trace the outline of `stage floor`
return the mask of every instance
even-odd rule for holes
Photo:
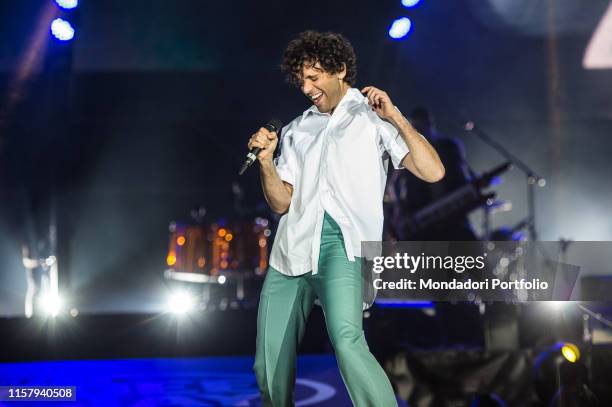
[[[126,359],[0,363],[0,385],[39,386],[76,386],[77,402],[52,402],[51,405],[116,407],[123,406],[137,407],[152,406],[261,406],[254,375],[252,371],[253,357],[209,357],[202,358]],[[298,376],[296,386],[296,406],[321,406],[338,407],[351,405],[333,355],[302,356],[298,358]],[[50,406],[49,402],[18,402],[19,406],[41,405]],[[0,402],[0,406],[14,406],[16,402]]]

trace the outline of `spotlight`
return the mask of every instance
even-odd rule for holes
[[[176,255],[176,254],[172,252],[170,253],[169,253],[166,260],[167,264],[167,265],[171,267],[175,265],[177,260]]]
[[[39,305],[43,313],[53,317],[56,317],[59,313],[61,309],[61,301],[59,296],[51,294],[45,294],[41,299]]]
[[[545,301],[546,305],[551,309],[555,311],[559,311],[572,302],[566,301]]]
[[[218,277],[218,283],[222,285],[223,284],[226,282],[226,277],[222,275]]]
[[[409,8],[415,7],[416,5],[420,3],[420,0],[401,0],[401,3],[404,7]]]
[[[64,9],[73,9],[77,7],[78,5],[78,0],[55,0],[58,6]]]
[[[191,311],[195,308],[195,300],[193,296],[188,292],[180,291],[181,292],[176,292],[171,295],[168,302],[168,310],[175,314],[185,314]]]
[[[56,261],[57,260],[55,256],[50,256],[46,258],[44,262],[47,266],[52,266]]]
[[[401,300],[386,299],[377,299],[375,302],[378,307],[383,308],[405,308],[428,309],[435,309],[433,303],[429,301]]]
[[[575,345],[571,343],[567,342],[569,343],[564,343],[561,348],[561,352],[564,357],[568,362],[573,363],[574,363],[580,359],[580,353],[579,348]]]
[[[51,32],[58,40],[63,41],[68,41],[73,39],[75,31],[71,24],[67,21],[60,18],[57,18],[51,22]]]
[[[567,400],[573,400],[582,392],[583,401],[589,399],[591,392],[587,385],[588,374],[586,367],[580,360],[580,350],[575,344],[567,342],[558,342],[541,352],[535,360],[534,373],[534,387],[539,399],[547,405],[559,405],[551,402],[561,396]],[[580,404],[579,405],[589,406],[592,404]]]
[[[402,17],[395,20],[389,29],[389,36],[393,39],[399,40],[405,38],[411,30],[412,24],[410,19],[406,17]]]

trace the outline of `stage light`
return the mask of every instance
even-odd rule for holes
[[[573,363],[580,359],[580,352],[577,346],[571,343],[564,343],[561,348],[561,352],[565,359],[570,362]]]
[[[56,317],[59,313],[61,309],[61,301],[58,295],[50,294],[45,294],[41,299],[39,305],[43,313],[53,317]]]
[[[381,308],[405,308],[428,309],[435,309],[433,302],[429,301],[406,300],[386,299],[378,299],[374,301],[376,305]]]
[[[222,285],[223,284],[226,282],[226,277],[222,275],[218,277],[218,283]]]
[[[50,256],[46,258],[45,261],[44,261],[47,266],[52,266],[56,261],[57,260],[55,256]]]
[[[570,303],[571,302],[565,301],[546,301],[546,305],[553,310],[558,311],[559,311]]]
[[[179,291],[172,294],[169,299],[167,304],[169,312],[176,314],[185,314],[191,311],[195,308],[195,300],[193,296],[189,293],[184,291]]]
[[[58,6],[64,9],[68,9],[68,10],[76,8],[78,5],[78,0],[55,0]]]
[[[51,32],[58,40],[63,41],[68,41],[74,38],[75,31],[71,24],[67,21],[60,18],[57,18],[51,22]]]
[[[397,40],[405,38],[411,30],[412,24],[410,19],[406,17],[402,17],[395,20],[389,29],[389,36],[392,38]]]
[[[411,8],[415,6],[420,3],[420,0],[401,0],[401,4],[405,7],[407,8]]]
[[[179,246],[183,246],[185,244],[186,240],[187,239],[183,236],[179,236],[177,239],[177,243]]]
[[[169,253],[167,257],[167,265],[170,266],[174,266],[176,263],[176,257],[175,253]]]
[[[578,395],[575,390],[580,388],[580,399],[585,403],[567,404],[591,406],[599,404],[591,404],[592,398],[592,392],[587,386],[588,370],[586,366],[580,359],[580,352],[577,346],[568,342],[557,342],[540,353],[535,360],[534,367],[534,388],[539,399],[546,405],[557,406],[559,400],[563,400],[575,402]]]

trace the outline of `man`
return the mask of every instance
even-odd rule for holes
[[[397,406],[389,379],[368,349],[362,328],[361,241],[381,240],[383,221],[382,200],[389,156],[396,168],[406,168],[425,182],[436,182],[444,177],[444,168],[432,146],[408,122],[395,107],[386,92],[371,86],[359,90],[352,88],[356,78],[356,58],[351,44],[340,34],[306,31],[290,42],[284,53],[282,67],[289,81],[311,100],[313,105],[283,129],[280,155],[276,163],[271,159],[278,143],[277,135],[262,128],[249,139],[248,148],[262,147],[258,157],[263,192],[272,210],[283,215],[280,220],[259,305],[257,347],[254,369],[265,406],[293,406],[296,354],[310,310],[317,298],[323,308],[328,333],[336,354],[341,374],[353,403],[358,406]]]
[[[434,184],[429,184],[401,171],[394,171],[389,178],[387,193],[390,202],[386,211],[386,228],[385,235],[397,240],[424,241],[473,241],[477,239],[466,213],[446,218],[424,230],[412,230],[401,226],[404,222],[409,220],[420,210],[434,203],[451,192],[469,183],[473,174],[466,160],[463,145],[459,140],[451,138],[441,137],[437,131],[433,116],[426,108],[418,107],[412,111],[409,117],[413,127],[428,140],[438,153],[446,169],[446,175],[442,181]]]

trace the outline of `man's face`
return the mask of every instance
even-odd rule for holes
[[[304,65],[302,74],[303,82],[301,87],[302,91],[315,105],[321,113],[331,113],[339,103],[349,87],[343,80],[345,74],[345,70],[334,74],[330,74],[323,70],[318,62],[313,65],[308,63]]]

